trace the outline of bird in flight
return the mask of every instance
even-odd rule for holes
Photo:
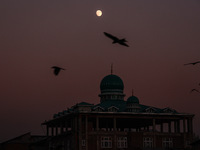
[[[183,65],[197,65],[195,64],[200,63],[200,61],[196,61],[198,62],[194,62],[185,64]]]
[[[200,93],[197,89],[192,89],[191,92],[195,92],[193,91]]]
[[[57,66],[53,66],[50,68],[54,69],[54,75],[56,75],[57,76],[61,70],[66,70]]]
[[[125,38],[121,39],[118,38],[108,33],[104,32],[105,36],[106,36],[114,41],[112,42],[113,44],[117,43],[124,46],[128,47],[130,46],[125,43],[126,42],[127,42]]]

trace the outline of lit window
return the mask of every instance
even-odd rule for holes
[[[163,138],[163,147],[166,148],[172,148],[173,147],[173,143],[172,138]]]
[[[146,136],[143,140],[143,147],[146,148],[153,148],[153,138],[147,137]]]
[[[112,148],[112,138],[110,137],[102,137],[101,140],[101,148]]]
[[[127,148],[128,147],[127,144],[127,137],[118,137],[117,140],[117,147],[120,148]]]

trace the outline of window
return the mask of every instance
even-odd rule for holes
[[[110,137],[102,137],[101,140],[101,148],[112,148],[112,138]]]
[[[127,144],[127,137],[118,137],[117,140],[117,147],[120,148],[127,148],[128,147]]]
[[[163,147],[166,148],[172,148],[173,147],[173,143],[172,138],[163,138]]]
[[[147,137],[146,136],[143,140],[143,147],[146,148],[153,148],[153,138]]]

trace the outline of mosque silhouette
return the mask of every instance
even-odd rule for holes
[[[124,100],[125,95],[123,91],[124,89],[124,85],[122,80],[119,76],[115,75],[111,73],[103,78],[100,84],[100,89],[101,93],[99,94],[100,100],[100,104],[91,104],[87,102],[81,102],[61,112],[54,114],[52,119],[42,123],[46,128],[47,141],[48,149],[57,150],[57,149],[68,150],[101,150],[105,149],[116,150],[148,150],[155,149],[153,150],[172,149],[185,149],[190,148],[189,144],[193,139],[193,120],[194,114],[180,113],[173,109],[168,107],[164,108],[159,108],[141,104],[140,100],[132,94],[127,100]]]

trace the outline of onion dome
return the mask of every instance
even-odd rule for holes
[[[111,74],[106,76],[102,79],[102,80],[100,84],[101,95],[100,93],[99,96],[102,99],[99,101],[104,102],[102,101],[117,100],[124,100],[124,98],[125,94],[123,94],[124,86],[122,79],[116,75]]]
[[[100,89],[102,93],[108,91],[112,90],[113,91],[119,91],[123,92],[124,86],[122,79],[116,75],[111,74],[106,76],[102,79],[102,80],[100,84]]]
[[[131,103],[135,104],[139,104],[139,99],[135,96],[130,96],[127,100],[127,104],[131,104]]]

